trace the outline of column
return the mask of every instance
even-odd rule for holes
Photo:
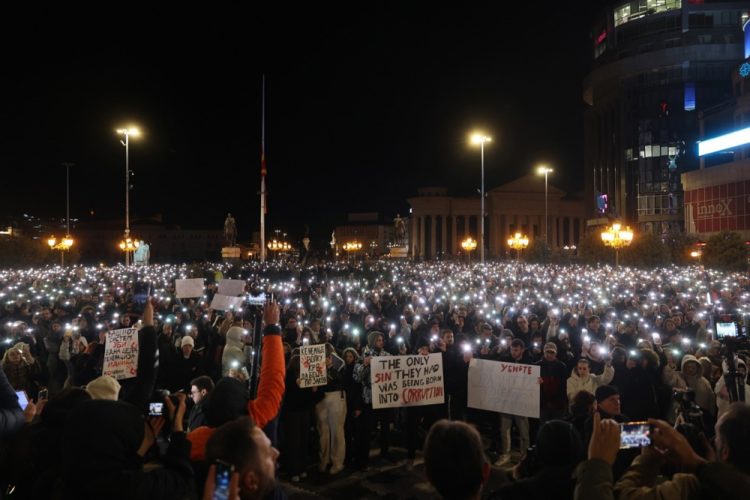
[[[457,216],[453,215],[451,218],[451,252],[450,252],[453,256],[457,255],[458,248],[457,237]]]
[[[420,225],[419,232],[419,255],[420,259],[424,259],[425,255],[425,216],[420,216],[419,227]]]
[[[429,258],[432,259],[436,256],[436,234],[437,218],[435,215],[431,215],[430,218],[431,227],[430,228],[430,252]]]
[[[575,217],[568,217],[568,245],[575,245],[575,241],[573,238],[573,225],[575,222]]]
[[[447,224],[446,219],[447,215],[443,214],[441,217],[441,251],[444,254],[448,254],[447,247]]]
[[[416,252],[417,244],[416,246],[417,234],[417,217],[413,215],[410,219],[409,247],[409,252],[412,259],[416,259]]]
[[[497,255],[498,243],[499,221],[499,217],[495,214],[491,214],[489,218],[489,241],[488,256],[493,257]]]

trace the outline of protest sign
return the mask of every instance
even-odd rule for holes
[[[436,353],[428,356],[418,355],[373,357],[371,361],[371,373],[372,403],[374,409],[408,406],[420,406],[444,403],[444,388],[442,358],[442,354]]]
[[[300,346],[300,387],[302,388],[326,385],[327,381],[327,377],[325,348],[325,344],[317,344],[313,345]]]
[[[472,359],[469,366],[468,381],[468,403],[469,407],[534,418],[539,418],[540,404],[540,389],[538,381],[540,374],[540,367],[535,365],[518,364],[476,359]]]
[[[137,370],[139,350],[138,339],[138,331],[134,328],[113,330],[106,333],[106,339],[102,374],[111,376],[118,380],[130,378],[137,376]]]
[[[199,278],[194,279],[175,279],[175,296],[178,298],[192,298],[201,297],[204,292],[204,284],[203,279]]]
[[[220,310],[224,311],[229,310],[236,310],[241,308],[244,299],[241,297],[235,297],[217,294],[214,296],[210,307],[215,310]]]
[[[246,282],[243,280],[238,280],[224,279],[218,282],[218,293],[223,295],[232,296],[236,296],[241,295],[245,293],[245,288]]]

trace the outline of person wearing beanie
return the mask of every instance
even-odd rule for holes
[[[363,419],[357,434],[357,447],[358,455],[355,459],[357,467],[365,469],[369,466],[369,453],[370,431],[380,422],[380,441],[381,457],[387,460],[392,460],[389,450],[389,430],[392,419],[392,410],[388,408],[375,410],[372,406],[372,390],[370,376],[371,362],[373,358],[391,355],[384,348],[385,335],[378,331],[373,331],[368,334],[368,344],[363,353],[362,359],[356,363],[353,376],[356,382],[362,384],[362,413],[359,418]]]
[[[547,342],[543,348],[543,358],[537,363],[540,367],[540,378],[541,382],[540,393],[540,425],[549,420],[563,418],[568,406],[568,400],[566,392],[567,368],[564,363],[557,359],[557,345],[551,342]]]
[[[593,431],[594,421],[594,415],[598,414],[601,420],[610,419],[618,423],[625,423],[631,420],[621,412],[620,393],[619,389],[615,386],[611,385],[602,385],[596,389],[595,394],[597,409],[584,423],[584,449],[588,449]],[[640,448],[634,448],[620,451],[612,468],[613,477],[616,481],[625,472],[634,458],[640,454]]]
[[[94,400],[104,400],[117,401],[118,399],[121,386],[117,380],[108,375],[102,375],[86,385],[85,389]]]
[[[178,352],[174,367],[174,381],[170,389],[174,391],[178,391],[182,390],[189,394],[192,380],[204,374],[202,369],[201,356],[194,350],[195,340],[189,335],[185,335],[180,341],[180,352]]]

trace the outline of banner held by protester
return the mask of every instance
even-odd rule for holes
[[[327,384],[327,378],[325,344],[317,344],[315,345],[306,345],[300,347],[300,388],[322,386]]]
[[[539,385],[540,367],[535,365],[519,364],[477,359],[472,359],[469,365],[468,380],[468,407],[534,418],[539,418],[540,406],[540,389]]]
[[[372,403],[374,409],[410,406],[419,406],[437,404],[441,404],[445,402],[442,357],[438,352],[428,356],[418,355],[375,357],[371,359],[371,371]]]
[[[113,330],[106,333],[106,339],[102,374],[111,376],[118,380],[136,377],[137,375],[138,357],[139,353],[138,332],[135,328]]]

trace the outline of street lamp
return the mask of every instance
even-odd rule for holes
[[[520,261],[520,251],[526,248],[529,244],[529,240],[527,236],[517,231],[513,236],[507,239],[509,247],[517,251],[517,261]]]
[[[126,237],[120,241],[118,246],[121,250],[125,252],[126,258],[126,266],[129,265],[130,260],[129,255],[133,252],[140,246],[141,242],[137,240],[131,239],[130,237]]]
[[[65,237],[58,241],[55,236],[51,236],[47,241],[48,246],[53,250],[59,250],[61,253],[61,266],[64,266],[64,256],[65,252],[69,250],[74,244],[74,240],[67,234]]]
[[[129,140],[130,136],[137,137],[140,135],[140,131],[134,127],[117,129],[117,134],[124,135],[125,140],[120,142],[125,148],[125,228],[124,240],[128,240],[130,235],[129,218],[129,201],[130,179],[131,172],[129,169]],[[126,250],[126,266],[129,265],[129,259],[130,255]]]
[[[485,201],[484,188],[484,144],[487,142],[491,142],[491,137],[483,135],[482,133],[476,133],[471,136],[471,143],[480,145],[481,153],[481,188],[480,193],[481,199],[480,208],[481,212],[480,217],[480,235],[479,239],[480,249],[480,262],[484,265],[484,255],[485,241],[484,222],[485,210],[484,205]]]
[[[616,252],[616,267],[619,266],[619,250],[630,245],[634,236],[632,229],[628,227],[623,228],[620,223],[614,223],[611,227],[605,228],[600,235],[604,245],[614,248]]]
[[[469,264],[471,261],[471,252],[476,249],[477,245],[477,241],[470,237],[468,237],[461,242],[461,246],[466,252],[468,256]]]
[[[362,243],[356,240],[355,240],[348,242],[343,245],[343,249],[347,252],[348,255],[352,255],[362,249]]]
[[[548,167],[544,165],[542,165],[537,168],[537,175],[544,175],[545,183],[545,232],[544,230],[545,238],[545,245],[549,248],[548,239],[548,174],[553,172],[553,169]]]

